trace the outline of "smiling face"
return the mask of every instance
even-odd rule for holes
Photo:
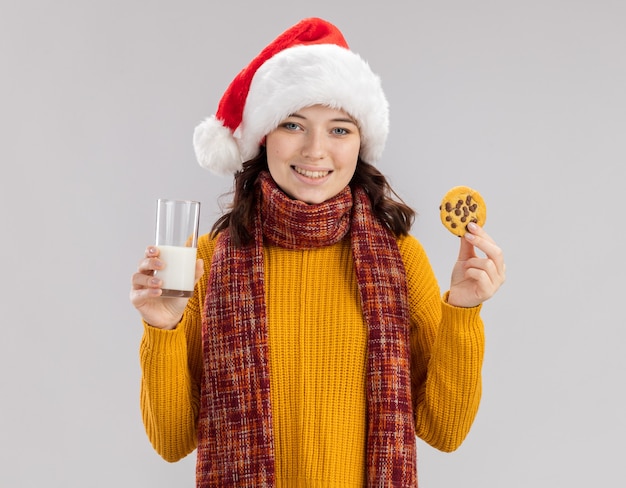
[[[276,184],[290,197],[310,204],[321,203],[337,195],[347,186],[355,172],[360,148],[360,133],[355,121],[344,111],[320,105],[315,105],[310,107],[302,108],[285,119],[266,138],[266,149],[269,171]]]

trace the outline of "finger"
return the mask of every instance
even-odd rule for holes
[[[503,274],[505,269],[504,258],[501,248],[494,243],[480,240],[475,244],[480,250],[484,252],[488,259],[492,261],[496,266],[498,273]]]
[[[149,258],[151,257],[155,257],[159,256],[159,251],[158,247],[154,246],[148,246],[145,251],[145,257]]]
[[[144,274],[149,275],[153,275],[154,271],[162,269],[164,265],[162,261],[158,258],[154,257],[146,257],[139,262],[138,267],[138,271]]]
[[[484,258],[474,258],[465,263],[464,274],[465,278],[475,280],[477,286],[485,296],[492,296],[505,281],[505,274],[497,268],[496,264],[492,260]]]
[[[141,289],[131,289],[130,294],[130,299],[131,303],[135,308],[139,309],[144,305],[151,299],[159,296],[162,294],[162,290],[159,288],[143,288]]]
[[[202,259],[198,259],[196,262],[195,276],[194,280],[195,278],[194,284],[198,282],[204,273],[204,262]]]
[[[131,289],[131,301],[135,306],[144,304],[147,301],[152,298],[160,296],[162,293],[162,288],[141,288],[139,289]]]
[[[493,283],[485,270],[477,268],[469,268],[465,270],[465,278],[472,281],[474,284],[474,294],[478,301],[480,303],[490,298],[498,288],[499,285]]]
[[[473,240],[466,238],[460,238],[460,245],[458,257],[458,261],[466,261],[476,256],[474,247]]]
[[[465,240],[469,241],[472,245],[479,249],[490,259],[495,263],[499,273],[504,273],[504,257],[501,249],[489,235],[478,225],[471,223],[468,227],[468,232],[464,235]]]
[[[139,272],[133,274],[131,278],[131,283],[132,289],[138,290],[141,289],[156,289],[161,288],[162,284],[162,280],[157,277],[143,273]]]
[[[150,269],[149,267],[151,262],[150,259],[157,259],[160,253],[158,247],[154,246],[148,246],[144,252],[144,258],[139,261],[138,268],[142,271],[149,271]]]
[[[475,236],[479,236],[484,240],[490,242],[495,243],[494,239],[480,226],[474,222],[470,222],[466,227],[467,232]]]
[[[487,258],[480,258],[476,257],[469,260],[464,263],[464,267],[467,277],[467,272],[474,270],[487,278],[490,282],[494,283],[498,283],[500,280],[500,274],[495,263],[491,260]]]

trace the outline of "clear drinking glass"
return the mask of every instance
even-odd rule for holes
[[[160,259],[164,264],[164,268],[154,273],[162,280],[162,297],[189,297],[193,294],[199,223],[200,201],[158,199],[157,204],[156,231],[156,244],[160,253]]]

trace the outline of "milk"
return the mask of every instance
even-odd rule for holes
[[[197,249],[194,247],[184,247],[164,245],[159,245],[158,248],[160,252],[159,258],[164,264],[164,268],[154,273],[163,281],[162,288],[163,292],[162,296],[192,296],[194,287],[196,258]]]

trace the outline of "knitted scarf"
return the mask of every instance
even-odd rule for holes
[[[410,358],[406,276],[395,238],[372,214],[369,199],[363,190],[358,188],[353,193],[348,187],[335,197],[321,204],[311,205],[291,199],[278,188],[268,173],[263,172],[257,182],[257,209],[254,227],[254,243],[237,249],[231,244],[228,230],[218,236],[210,270],[203,322],[204,371],[198,427],[197,487],[247,487],[262,488],[274,486],[274,452],[268,356],[267,318],[264,289],[263,244],[268,243],[290,249],[307,249],[337,243],[349,233],[363,314],[368,327],[367,382],[367,487],[417,487],[416,458],[416,442],[410,384]]]

